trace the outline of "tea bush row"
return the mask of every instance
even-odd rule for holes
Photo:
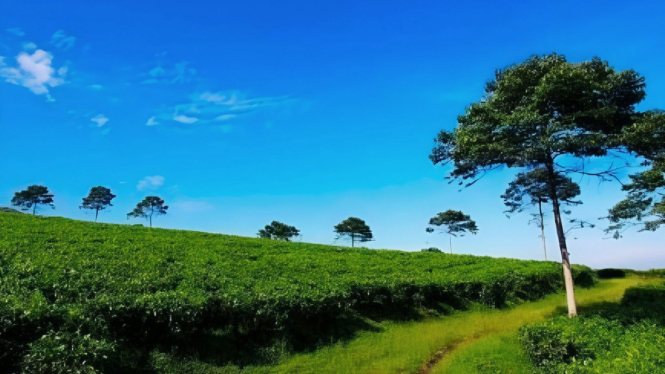
[[[559,289],[562,284],[560,266],[555,263],[433,253],[354,249],[175,230],[153,229],[125,225],[95,224],[61,218],[0,213],[0,353],[0,366],[15,372],[65,372],[120,372],[141,369],[154,350],[175,350],[190,353],[198,341],[223,338],[232,349],[214,354],[216,360],[238,361],[242,356],[237,347],[247,347],[247,361],[260,356],[257,352],[272,344],[281,344],[287,350],[308,349],[326,339],[343,338],[343,329],[351,329],[364,318],[408,318],[418,308],[443,310],[462,307],[471,301],[497,308],[537,298]],[[580,274],[590,271],[582,268]]]

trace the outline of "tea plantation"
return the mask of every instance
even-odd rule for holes
[[[144,228],[140,226],[89,223],[62,218],[47,218],[0,211],[0,371],[12,373],[72,372],[89,373],[154,372],[150,358],[156,352],[194,357],[218,364],[232,363],[240,366],[261,360],[268,363],[286,352],[308,349],[352,336],[359,329],[371,328],[370,320],[411,318],[420,311],[445,312],[474,302],[499,307],[534,299],[557,290],[562,286],[560,265],[553,263],[434,253],[355,249],[186,231]]]

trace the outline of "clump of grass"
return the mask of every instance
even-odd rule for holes
[[[523,354],[521,343],[513,330],[481,338],[478,340],[471,340],[462,344],[451,352],[445,363],[438,366],[433,373],[459,374],[521,374],[528,373],[532,370],[533,366],[527,356]]]

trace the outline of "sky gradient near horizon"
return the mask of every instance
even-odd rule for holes
[[[170,206],[169,215],[155,219],[155,226],[251,236],[274,219],[300,228],[303,242],[334,243],[333,226],[349,216],[361,217],[371,226],[376,240],[366,247],[414,250],[432,246],[448,249],[448,237],[424,232],[429,218],[446,209],[461,209],[478,221],[479,235],[453,239],[454,252],[542,260],[542,248],[537,227],[527,225],[528,213],[506,218],[500,197],[515,171],[499,170],[463,192],[443,179],[449,169],[433,166],[428,157],[438,130],[453,128],[467,105],[482,98],[484,82],[491,78],[495,69],[523,61],[532,54],[561,53],[574,62],[598,56],[620,70],[633,68],[647,78],[647,97],[639,109],[665,108],[665,44],[664,1],[457,2],[413,1],[341,1],[328,3],[307,1],[180,2],[146,1],[64,1],[4,0],[0,14],[0,206],[8,206],[14,192],[33,184],[46,184],[55,194],[56,210],[42,210],[43,214],[90,220],[95,216],[79,210],[80,200],[92,186],[104,185],[118,195],[113,207],[99,216],[102,222],[127,223],[126,213],[146,195],[160,195]],[[594,221],[598,228],[571,232],[571,261],[597,267],[665,268],[662,232],[648,233],[627,232],[621,240],[607,239],[597,218],[623,196],[617,183],[598,184],[593,178],[580,180],[584,205],[573,209],[574,216]],[[549,259],[559,259],[552,223],[547,227]]]

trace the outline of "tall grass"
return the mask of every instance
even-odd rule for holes
[[[565,294],[549,295],[540,301],[531,302],[503,310],[480,308],[440,318],[433,318],[418,322],[397,323],[391,322],[380,324],[381,332],[366,332],[348,343],[334,345],[311,353],[294,355],[274,367],[255,372],[279,373],[360,374],[416,373],[438,350],[449,348],[444,357],[434,368],[433,373],[448,373],[450,369],[460,373],[482,373],[473,358],[490,351],[499,356],[512,357],[519,342],[511,337],[524,324],[542,320],[551,316],[565,313]],[[596,288],[577,290],[577,298],[581,310],[592,307],[597,303],[618,301],[626,288],[640,284],[650,283],[650,280],[637,277],[602,281]],[[510,343],[504,346],[501,339]],[[246,371],[252,374],[257,368]]]

